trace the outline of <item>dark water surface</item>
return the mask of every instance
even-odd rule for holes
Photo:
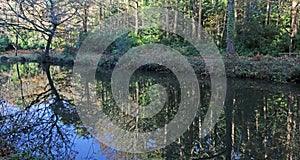
[[[168,94],[168,102],[154,118],[140,118],[138,123],[133,116],[128,116],[118,108],[111,93],[111,72],[98,71],[95,80],[86,80],[86,83],[81,83],[72,74],[72,67],[49,66],[32,63],[25,64],[0,64],[0,157],[16,159],[31,159],[35,158],[46,159],[199,159],[203,158],[224,159],[228,158],[237,159],[300,159],[300,86],[292,84],[282,84],[249,80],[228,79],[228,85],[226,103],[218,122],[211,133],[201,140],[201,124],[209,104],[210,96],[210,83],[206,80],[199,79],[201,105],[196,116],[186,132],[173,143],[162,149],[140,154],[133,154],[117,151],[96,140],[87,130],[83,124],[77,111],[82,109],[79,104],[85,94],[93,92],[101,106],[98,110],[105,114],[111,121],[126,130],[132,131],[147,132],[160,128],[167,122],[173,119],[177,111],[180,100],[180,90],[178,82],[173,74],[163,74],[144,72],[137,72],[131,77],[129,92],[133,100],[141,105],[148,105],[150,100],[147,90],[154,84],[159,84],[165,87]],[[94,90],[88,90],[91,85]],[[78,88],[85,93],[78,92]],[[86,113],[92,115],[96,113]]]

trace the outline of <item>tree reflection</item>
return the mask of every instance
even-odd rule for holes
[[[46,74],[48,82],[45,86],[45,90],[37,94],[33,95],[35,97],[25,109],[20,109],[7,102],[3,101],[1,103],[0,131],[1,133],[0,137],[1,141],[0,145],[2,156],[8,156],[14,158],[31,158],[35,157],[60,159],[75,158],[76,153],[73,149],[73,141],[76,134],[73,128],[66,126],[65,123],[74,125],[79,123],[79,116],[76,117],[76,111],[74,105],[68,100],[61,97],[55,86],[50,71],[50,64],[43,64],[42,68]],[[18,80],[20,80],[20,84],[22,99],[24,98],[21,78],[18,63],[17,65]],[[27,97],[33,97],[28,94]],[[50,88],[46,89],[48,85]]]
[[[225,105],[225,109],[214,129],[207,137],[200,139],[201,135],[201,125],[209,103],[210,93],[209,89],[210,83],[206,81],[200,81],[201,85],[201,104],[197,117],[183,136],[179,137],[176,141],[165,148],[148,153],[135,155],[122,153],[101,145],[103,152],[113,159],[120,159],[128,157],[148,158],[167,159],[175,159],[179,158],[186,159],[207,159],[211,158],[234,159],[274,159],[278,158],[282,159],[299,158],[297,153],[299,150],[299,123],[299,96],[300,90],[290,85],[282,86],[255,81],[244,81],[230,80],[228,85],[227,98]],[[98,98],[100,99],[104,112],[111,117],[112,121],[125,129],[131,129],[136,127],[136,121],[126,121],[126,118],[133,118],[124,116],[118,109],[110,92],[110,82],[99,78],[97,84]],[[146,80],[140,77],[131,81],[131,96],[135,101],[140,100],[148,101],[147,97],[143,93],[151,85],[157,82],[168,82],[173,80],[164,79],[161,75],[156,82],[150,79]],[[176,89],[168,93],[174,97],[170,97],[172,103],[167,110],[160,110],[166,114],[170,114],[170,117],[176,113],[176,109],[171,107],[181,102],[175,100],[176,94]],[[138,126],[142,131],[149,122],[144,119],[140,119],[138,123],[143,122],[147,124]],[[159,122],[166,122],[163,116],[155,118]]]
[[[96,103],[100,105],[100,109],[109,117],[111,121],[126,130],[142,132],[148,132],[159,128],[172,119],[177,112],[180,101],[180,93],[178,84],[174,76],[168,77],[165,73],[161,75],[155,75],[136,72],[130,82],[130,95],[135,102],[142,105],[147,105],[150,100],[147,90],[154,84],[160,84],[166,87],[169,101],[153,118],[137,117],[126,115],[130,110],[122,112],[114,100],[111,92],[110,71],[97,73],[95,82],[92,87],[89,81],[79,84],[71,84],[72,70],[64,68],[45,64],[41,66],[37,64],[13,64],[2,71],[0,67],[0,157],[15,159],[34,159],[38,158],[45,159],[67,159],[80,158],[85,156],[78,157],[80,151],[75,148],[78,137],[90,140],[95,140],[88,132],[81,122],[76,112],[80,106],[75,102],[82,98],[82,94],[96,94],[98,99]],[[162,149],[142,154],[131,154],[117,151],[101,143],[96,143],[94,152],[85,157],[102,159],[95,152],[100,152],[108,159],[234,159],[299,159],[300,141],[300,86],[271,84],[255,81],[228,80],[227,96],[224,111],[221,115],[220,119],[210,134],[204,138],[200,138],[203,132],[202,123],[210,102],[210,82],[205,80],[199,80],[201,105],[193,123],[189,126],[187,131],[173,143]],[[74,93],[72,85],[82,88],[83,93]],[[168,136],[167,131],[163,136]],[[84,148],[87,144],[81,144]],[[94,89],[89,90],[89,86]],[[97,113],[89,113],[92,115]]]

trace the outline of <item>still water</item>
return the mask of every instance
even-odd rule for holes
[[[134,73],[130,81],[129,90],[131,99],[142,106],[149,104],[151,100],[148,89],[155,84],[159,84],[166,89],[167,101],[160,110],[153,118],[135,117],[129,116],[119,108],[112,95],[111,80],[111,71],[98,70],[94,80],[86,80],[86,84],[78,81],[73,75],[71,66],[57,66],[41,65],[33,63],[23,64],[0,64],[0,157],[11,159],[210,159],[299,159],[300,145],[300,89],[299,85],[247,80],[228,79],[227,95],[225,105],[218,122],[209,135],[201,139],[202,123],[209,104],[211,91],[209,80],[199,77],[200,95],[200,105],[192,123],[181,137],[177,137],[174,142],[164,148],[146,153],[135,154],[118,151],[100,142],[88,131],[90,126],[84,125],[80,113],[84,112],[87,117],[96,117],[98,112],[104,113],[106,117],[121,128],[129,131],[148,132],[160,128],[173,119],[177,112],[181,101],[179,84],[174,75],[170,73],[138,72]],[[96,111],[80,104],[83,98],[83,94],[91,94],[100,105]],[[95,124],[101,122],[95,120]]]

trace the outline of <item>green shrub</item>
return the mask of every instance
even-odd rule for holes
[[[12,44],[10,44],[8,36],[4,35],[1,35],[0,38],[0,51],[2,52],[7,50],[7,48]]]

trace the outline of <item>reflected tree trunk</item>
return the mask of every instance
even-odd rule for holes
[[[178,140],[179,148],[179,156],[182,157],[183,157],[183,150],[181,146],[182,146],[181,142],[181,138],[179,136]]]
[[[46,63],[47,64],[43,64],[43,69],[46,73],[47,78],[51,89],[52,93],[53,94],[55,95],[55,99],[58,100],[60,100],[60,96],[58,92],[55,87],[53,80],[51,76],[50,69],[50,64]]]
[[[286,160],[290,160],[291,159],[290,154],[290,149],[291,139],[292,123],[292,112],[291,107],[290,100],[289,96],[291,95],[286,96],[288,97],[287,112],[287,123],[286,130],[287,128],[286,143]]]
[[[298,114],[297,116],[298,118],[298,124],[297,122],[298,128],[298,132],[300,132],[300,95],[298,95],[297,98]],[[300,137],[298,134],[299,138],[299,143],[300,141]]]
[[[231,155],[234,155],[235,149],[234,151],[235,139],[235,124],[234,119],[235,111],[234,107],[235,109],[235,97],[233,94],[233,99],[234,97],[233,101],[232,114],[231,125],[232,129],[231,127],[231,133],[232,133],[231,137],[232,141],[231,139],[232,144],[231,147],[232,145]]]
[[[20,73],[19,68],[19,64],[16,64],[17,69],[17,73],[20,84],[20,88],[21,96],[23,107],[26,107],[25,98],[24,97],[23,84]]]
[[[164,145],[168,144],[167,143],[167,141],[168,129],[167,131],[168,127],[168,125],[166,122],[164,129]],[[165,119],[167,123],[168,115],[168,107],[166,107],[165,112],[166,110],[166,114]]]
[[[85,90],[87,98],[87,103],[90,104],[90,94],[89,85],[88,81],[86,81],[85,86]]]
[[[136,115],[138,115],[134,118],[137,119],[135,121],[136,127],[135,125],[135,129],[138,133],[138,128],[139,130],[138,126],[139,120],[139,116],[138,116],[140,111],[139,108],[140,107],[134,109],[136,109]],[[140,93],[139,84],[140,83],[136,82],[136,104],[139,104],[140,99],[139,101],[139,93],[140,95],[139,91]]]
[[[230,81],[228,81],[227,88],[227,92],[225,104],[225,108],[226,124],[226,155],[226,160],[231,160],[231,154],[233,146],[232,145],[232,122],[233,118],[232,117],[233,111],[233,107],[234,91],[232,85]]]
[[[268,158],[267,149],[267,135],[268,137],[267,128],[267,111],[268,107],[267,104],[267,100],[264,96],[263,100],[264,99],[263,113],[264,119],[264,126],[263,133],[264,131],[264,136],[263,140],[265,153],[264,154],[264,158],[266,159]]]

